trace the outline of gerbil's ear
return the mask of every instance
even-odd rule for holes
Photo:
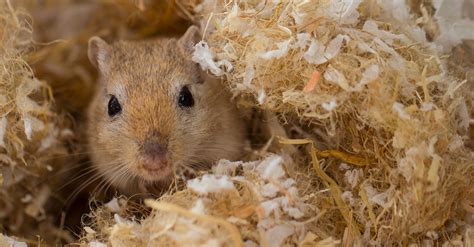
[[[194,49],[195,44],[201,40],[200,32],[198,27],[194,25],[193,25],[188,28],[188,29],[183,36],[179,39],[178,44],[181,47],[186,51],[189,52],[193,52],[193,47]]]
[[[102,39],[99,37],[95,36],[91,38],[90,37],[88,44],[88,57],[91,63],[97,68],[101,70],[105,70],[105,66],[109,57],[110,49],[109,45]]]

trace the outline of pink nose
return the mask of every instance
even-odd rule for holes
[[[150,170],[160,170],[166,167],[167,165],[167,150],[161,145],[155,142],[146,142],[143,149],[144,153],[144,161],[143,165],[145,169]]]

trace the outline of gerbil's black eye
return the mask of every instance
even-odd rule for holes
[[[192,95],[187,86],[184,86],[181,90],[179,95],[178,102],[179,106],[182,107],[192,107],[194,104],[194,100]]]
[[[117,98],[113,95],[112,95],[108,103],[108,114],[111,118],[112,117],[120,113],[122,109],[120,104]]]

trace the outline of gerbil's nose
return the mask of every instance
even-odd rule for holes
[[[162,169],[167,166],[167,147],[155,141],[146,141],[143,148],[145,158],[143,164],[145,169],[150,170],[158,170]]]

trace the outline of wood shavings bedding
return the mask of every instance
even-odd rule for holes
[[[224,78],[240,105],[260,108],[271,113],[273,122],[286,130],[290,140],[274,138],[270,146],[299,145],[299,149],[280,149],[277,155],[263,153],[263,159],[251,162],[222,161],[212,170],[188,182],[188,186],[154,201],[147,201],[148,209],[138,208],[133,210],[145,214],[151,208],[154,212],[144,219],[125,213],[132,207],[121,198],[116,198],[93,212],[96,225],[85,228],[84,245],[95,246],[192,245],[223,246],[233,245],[258,246],[337,246],[398,244],[455,245],[469,245],[473,236],[472,223],[466,220],[473,209],[469,206],[473,177],[473,152],[465,147],[472,121],[472,85],[448,69],[444,55],[464,39],[471,39],[472,21],[460,12],[465,1],[436,0],[432,2],[439,30],[431,26],[429,38],[417,24],[429,25],[430,18],[415,21],[407,1],[368,0],[222,1],[204,0],[195,9],[192,2],[180,2],[180,7],[189,5],[188,16],[201,24],[204,40],[197,45],[193,60],[210,73]],[[12,93],[21,95],[19,102],[0,94],[0,104],[15,104],[17,108],[0,118],[0,143],[7,150],[12,147],[41,161],[39,153],[53,153],[59,138],[68,135],[56,127],[45,83],[33,78],[27,66],[19,66],[25,85]],[[6,210],[0,213],[0,219],[6,219],[12,211],[14,215],[23,214],[26,207],[30,215],[44,217],[42,206],[51,192],[47,187],[34,183],[34,193],[0,191],[0,203]],[[114,22],[108,26],[102,23],[81,33],[72,41],[76,45],[102,28],[110,30],[113,37],[131,33]],[[31,181],[29,170],[2,170],[0,180],[7,188],[23,181]],[[44,64],[55,65],[57,71],[70,71],[62,55],[73,47],[63,47]],[[9,166],[19,167],[30,160],[2,153],[0,159]],[[140,14],[147,16],[146,20],[163,19],[148,7],[151,1],[139,1]],[[157,28],[156,21],[148,21],[136,36],[142,38]],[[9,117],[19,109],[23,111],[13,123]],[[6,198],[13,194],[20,206]],[[83,64],[76,58],[81,71],[86,71]],[[37,94],[43,95],[45,100],[37,101]],[[92,76],[86,73],[80,73],[85,78]],[[120,3],[136,5],[125,0]],[[13,81],[8,74],[5,81]]]
[[[48,231],[55,229],[52,217],[48,218],[45,212],[51,199],[51,187],[55,179],[45,179],[61,169],[61,164],[53,161],[52,156],[57,155],[63,155],[67,153],[61,142],[65,139],[61,134],[63,128],[61,116],[53,111],[53,100],[51,94],[51,88],[44,82],[34,77],[33,71],[27,61],[32,52],[34,45],[31,27],[31,19],[29,15],[15,6],[15,2],[8,0],[0,2],[0,68],[0,131],[0,176],[1,180],[0,195],[0,225],[3,232],[13,235],[25,236],[34,236],[45,230],[35,226],[35,222],[42,221],[44,226],[49,227]],[[12,246],[23,246],[21,242],[11,242]]]
[[[305,225],[305,221],[311,218],[315,212],[306,204],[295,186],[297,181],[288,177],[284,163],[291,165],[280,156],[270,154],[264,160],[249,162],[230,162],[222,159],[213,170],[213,174],[206,174],[200,177],[188,181],[187,187],[176,194],[167,195],[157,200],[146,199],[146,204],[154,210],[150,217],[138,222],[115,215],[115,223],[106,228],[92,230],[95,231],[110,231],[107,241],[115,246],[128,246],[128,244],[165,244],[171,246],[252,246],[266,243],[270,246],[280,246],[286,244],[302,242],[304,238],[309,232]],[[242,169],[243,174],[238,174],[237,169]],[[109,210],[107,204],[104,209]],[[98,241],[92,239],[88,241]]]
[[[332,150],[333,155],[323,155],[331,152],[320,152],[327,162],[334,166],[348,152],[354,154],[366,168],[359,170],[356,182],[353,174],[344,173],[329,166],[322,176],[333,182],[331,176],[348,178],[334,183],[329,181],[327,185],[342,192],[332,195],[350,228],[353,241],[368,241],[366,236],[372,236],[371,244],[391,241],[423,238],[423,233],[434,229],[433,221],[438,228],[447,220],[439,215],[448,214],[446,203],[454,203],[467,189],[472,179],[472,154],[459,143],[456,149],[445,149],[446,145],[459,142],[459,133],[465,133],[467,114],[465,106],[469,96],[459,89],[466,83],[449,72],[439,52],[450,50],[451,44],[436,41],[432,43],[428,42],[422,29],[417,26],[405,1],[329,1],[297,1],[262,3],[231,1],[225,4],[205,0],[199,11],[208,31],[204,35],[210,51],[221,59],[229,61],[234,69],[223,74],[235,95],[254,95],[254,105],[273,112],[285,119],[296,116],[304,124],[320,126],[328,139],[337,140],[336,144],[318,140],[317,144]],[[343,191],[351,203],[351,207],[344,206],[339,198]],[[400,215],[390,213],[394,207],[403,208]],[[447,1],[434,2],[436,10]],[[314,79],[314,70],[322,74],[319,80]],[[355,214],[357,224],[353,224],[350,214]],[[433,202],[429,207],[421,202],[427,200]],[[454,179],[462,173],[465,179]],[[459,36],[456,42],[469,37]],[[327,220],[336,215],[326,214]],[[457,97],[446,98],[454,92]],[[271,186],[265,192],[272,194]],[[364,236],[358,236],[357,232],[364,232]],[[446,194],[448,190],[458,194]],[[366,211],[361,205],[371,208]],[[233,49],[223,50],[230,45]],[[311,130],[305,134],[312,136]],[[403,195],[401,200],[395,195]]]
[[[0,246],[18,247],[26,247],[28,246],[26,242],[19,241],[7,236],[0,234]]]

